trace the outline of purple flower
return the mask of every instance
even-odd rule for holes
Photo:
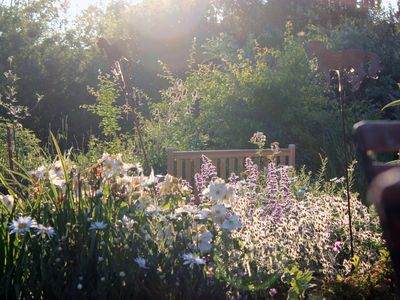
[[[278,182],[277,177],[275,164],[274,162],[270,162],[268,165],[267,187],[268,194],[268,198],[271,199],[276,199],[277,194],[278,190]]]
[[[280,170],[280,190],[283,196],[283,198],[286,202],[287,201],[290,195],[289,194],[290,189],[289,178],[287,172],[287,167],[282,167]]]
[[[259,175],[258,165],[257,165],[253,162],[251,158],[247,157],[245,160],[245,165],[248,176],[247,179],[251,182],[255,182],[257,179]]]
[[[269,293],[271,296],[275,296],[278,292],[279,291],[275,288],[271,288],[269,291]]]
[[[200,174],[196,173],[194,177],[195,181],[196,190],[200,193],[207,187],[210,180],[217,176],[217,172],[216,168],[212,163],[212,161],[208,158],[206,156],[202,155],[202,159],[201,172]]]
[[[343,246],[343,243],[340,241],[336,241],[333,246],[333,250],[334,252],[339,253],[341,250]]]

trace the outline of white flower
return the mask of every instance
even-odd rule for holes
[[[155,206],[151,204],[151,205],[148,206],[145,210],[146,214],[151,215],[156,215],[160,214],[161,211],[162,213],[162,208],[158,206]]]
[[[134,260],[138,265],[140,268],[147,269],[148,267],[146,265],[146,260],[142,257],[138,257],[134,259]]]
[[[17,233],[28,232],[30,228],[33,228],[37,226],[36,221],[30,217],[24,217],[20,216],[16,221],[14,219],[11,223],[9,227],[11,231],[10,234]]]
[[[157,187],[158,187],[160,194],[163,195],[173,194],[179,192],[179,186],[178,184],[179,182],[177,178],[172,176],[169,174],[167,174],[162,182],[158,183]]]
[[[158,178],[154,175],[154,171],[155,170],[151,169],[151,172],[149,176],[148,177],[144,177],[144,180],[142,182],[143,187],[146,187],[151,186],[157,183],[158,182]]]
[[[128,228],[132,228],[135,223],[135,221],[131,219],[124,215],[122,219],[122,221],[125,227]]]
[[[211,243],[206,241],[200,241],[200,243],[198,247],[197,247],[201,253],[202,252],[210,251],[212,247]]]
[[[211,211],[207,208],[205,208],[201,210],[197,210],[195,213],[194,218],[196,220],[202,220],[206,219],[211,215]]]
[[[46,171],[46,170],[45,166],[42,165],[35,170],[30,171],[28,174],[35,177],[40,180],[44,178]]]
[[[198,244],[198,248],[200,252],[203,252],[211,250],[212,246],[211,243],[213,236],[213,234],[203,226],[200,230],[200,232],[196,237]]]
[[[78,283],[77,288],[79,290],[81,290],[83,287],[84,286],[80,283]]]
[[[106,228],[107,226],[108,225],[102,222],[96,221],[94,222],[90,225],[89,231],[90,230],[102,230]]]
[[[1,201],[6,207],[11,213],[13,207],[14,201],[14,199],[12,195],[0,195]]]
[[[53,163],[49,172],[49,174],[54,176],[62,178],[64,174],[61,160],[58,160]]]
[[[196,207],[192,205],[183,205],[183,206],[176,209],[175,210],[175,214],[178,215],[186,213],[196,213],[197,211]]]
[[[207,196],[210,200],[216,201],[220,201],[224,199],[227,195],[228,190],[226,184],[224,180],[219,178],[212,182],[211,182],[208,188],[203,191],[203,195]]]
[[[233,215],[228,218],[222,223],[221,228],[231,231],[237,229],[239,229],[242,225],[237,215]]]
[[[56,176],[55,175],[51,173],[51,170],[49,174],[51,183],[57,187],[58,187],[62,189],[65,185],[66,181],[64,178]]]
[[[121,154],[113,155],[109,155],[108,153],[104,153],[101,160],[103,167],[103,172],[105,177],[108,178],[121,174],[123,165],[123,163],[121,159]]]
[[[223,205],[215,205],[211,207],[211,211],[210,213],[213,220],[217,222],[222,222],[222,219],[224,219],[227,213],[227,210],[225,206]]]
[[[183,256],[184,261],[183,264],[185,265],[189,265],[192,269],[193,265],[200,265],[205,264],[205,260],[202,259],[198,256],[191,253],[187,253],[183,254]]]
[[[46,235],[50,238],[55,236],[56,233],[53,227],[46,227],[41,224],[40,223],[37,227],[37,235],[42,236],[40,237],[45,238]]]

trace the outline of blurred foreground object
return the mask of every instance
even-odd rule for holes
[[[400,121],[363,121],[354,125],[354,132],[358,147],[363,159],[363,163],[369,184],[368,191],[368,199],[375,204],[380,220],[384,237],[391,255],[392,262],[395,272],[397,289],[399,289],[400,277],[400,166],[399,161],[384,163],[376,161],[376,154],[386,152],[398,152],[400,148]]]

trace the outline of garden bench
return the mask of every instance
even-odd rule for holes
[[[397,279],[397,287],[400,282],[400,165],[397,163],[385,163],[376,161],[376,154],[389,152],[398,153],[400,146],[400,121],[363,121],[354,125],[354,132],[359,150],[361,154],[367,177],[369,182],[368,195],[369,200],[375,204],[380,220],[384,235],[392,260]]]
[[[217,168],[218,176],[224,179],[228,178],[231,173],[239,174],[245,170],[244,164],[245,158],[249,157],[252,158],[255,163],[260,163],[260,157],[266,157],[270,156],[274,153],[273,150],[267,149],[262,151],[259,156],[257,149],[223,150],[186,151],[175,151],[172,147],[168,147],[168,153],[167,170],[169,174],[186,180],[193,184],[194,174],[200,173],[201,167],[201,158],[203,154],[214,162],[213,163]],[[291,166],[295,165],[295,144],[291,144],[286,148],[281,148],[279,152],[275,157],[278,164]]]

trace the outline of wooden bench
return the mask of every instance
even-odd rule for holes
[[[256,163],[260,162],[260,155],[257,153],[258,149],[228,150],[216,150],[194,151],[175,151],[172,147],[168,147],[168,153],[167,170],[169,174],[186,180],[193,184],[194,173],[200,173],[202,155],[204,155],[213,161],[213,163],[217,168],[218,176],[224,179],[228,178],[232,172],[239,175],[245,168],[244,166],[245,158],[250,157]],[[295,144],[291,144],[286,148],[281,148],[276,158],[277,164],[293,166],[295,165]],[[273,154],[273,150],[262,150],[261,157],[268,157]]]

